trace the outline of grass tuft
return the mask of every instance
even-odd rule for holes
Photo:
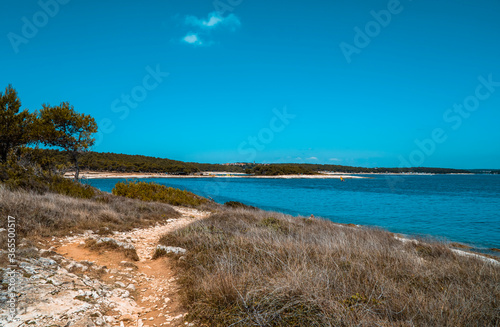
[[[122,253],[126,256],[125,257],[135,261],[139,261],[139,257],[136,250],[133,246],[128,246],[117,241],[113,239],[100,239],[99,241],[93,238],[90,238],[85,241],[85,246],[90,249],[96,251],[110,250]]]

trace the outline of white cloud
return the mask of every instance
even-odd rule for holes
[[[199,38],[197,34],[193,33],[188,33],[182,40],[187,43],[189,44],[196,45],[202,45],[203,43]]]
[[[216,25],[221,22],[222,22],[222,19],[220,17],[212,16],[211,16],[208,22],[204,21],[202,23],[204,26],[211,27]]]
[[[209,46],[215,43],[212,39],[212,32],[223,30],[227,30],[234,32],[241,24],[239,18],[233,14],[230,14],[226,16],[222,16],[216,12],[212,12],[208,14],[207,18],[198,18],[195,16],[190,15],[185,17],[184,24],[192,29],[182,40],[182,41],[195,46]]]
[[[239,18],[233,14],[229,14],[227,17],[222,17],[219,13],[215,12],[211,12],[206,19],[200,19],[194,16],[186,16],[185,20],[185,24],[197,27],[206,30],[214,29],[216,27],[224,27],[229,29],[234,30],[241,25]]]
[[[305,159],[307,160],[318,160],[318,158],[313,156],[311,157]]]
[[[331,158],[328,160],[333,161],[341,161],[341,159],[337,158]]]

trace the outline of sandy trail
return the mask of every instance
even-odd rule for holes
[[[105,266],[107,272],[98,277],[100,281],[112,286],[117,290],[116,307],[101,314],[116,318],[110,325],[125,326],[179,326],[186,313],[179,301],[177,279],[171,268],[171,258],[162,258],[151,260],[161,235],[174,231],[198,220],[207,217],[210,213],[189,208],[173,207],[183,215],[176,219],[168,219],[165,224],[158,224],[152,227],[137,229],[127,232],[114,232],[110,237],[118,241],[134,245],[140,261],[128,260],[122,253],[115,251],[91,251],[82,244],[90,235],[81,235],[67,238],[56,248],[56,252],[69,259],[80,262],[89,261],[101,266]],[[123,298],[128,301],[121,303]]]

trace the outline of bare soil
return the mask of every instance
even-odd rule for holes
[[[130,296],[134,301],[139,310],[131,310],[126,315],[122,312],[117,321],[123,321],[124,326],[179,326],[183,321],[182,319],[187,313],[180,303],[177,295],[178,291],[177,278],[171,268],[173,258],[164,257],[153,260],[152,257],[161,236],[187,225],[197,220],[205,218],[209,213],[189,208],[174,207],[183,215],[177,219],[169,219],[167,224],[158,224],[153,227],[137,229],[129,232],[114,233],[110,237],[123,242],[128,242],[134,245],[140,261],[131,261],[118,251],[109,250],[101,251],[91,250],[83,244],[87,236],[80,235],[75,237],[67,238],[62,242],[57,242],[55,250],[58,254],[75,261],[89,261],[107,268],[107,272],[97,276],[101,282],[120,285],[130,291]],[[117,312],[110,311],[102,314],[116,316]]]

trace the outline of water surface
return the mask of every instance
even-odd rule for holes
[[[422,236],[428,235],[451,241],[467,243],[479,249],[500,248],[500,175],[440,175],[390,176],[378,175],[374,178],[360,179],[350,179],[344,182],[334,179],[266,179],[244,178],[167,178],[143,179],[169,186],[188,190],[221,203],[228,201],[238,201],[265,209],[273,210],[294,215],[320,216],[336,222],[375,226],[397,233]],[[104,191],[110,192],[116,183],[125,179],[94,179],[87,182]]]

